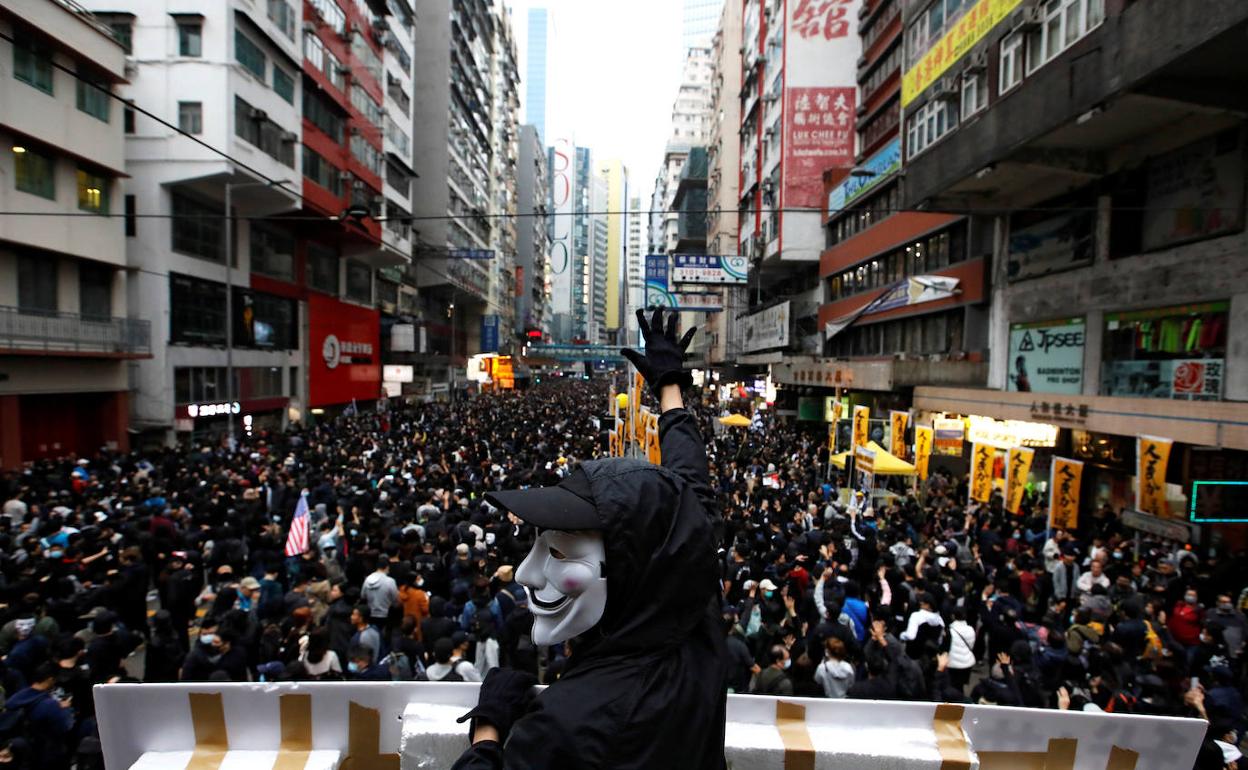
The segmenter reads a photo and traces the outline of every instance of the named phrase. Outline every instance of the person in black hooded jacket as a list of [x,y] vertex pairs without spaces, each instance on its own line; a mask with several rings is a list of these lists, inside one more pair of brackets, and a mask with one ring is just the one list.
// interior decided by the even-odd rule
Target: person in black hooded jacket
[[[727,676],[717,583],[716,530],[720,524],[712,502],[705,448],[692,415],[684,409],[681,390],[692,382],[681,364],[694,330],[677,340],[675,314],[665,323],[660,309],[649,324],[638,312],[646,352],[625,351],[660,400],[661,467],[626,458],[584,462],[558,486],[488,494],[487,499],[547,534],[599,533],[605,557],[592,573],[595,581],[605,581],[605,604],[596,623],[571,641],[572,652],[560,679],[533,699],[530,674],[494,669],[482,686],[479,705],[462,719],[472,719],[472,745],[454,766],[459,770],[495,770],[499,768],[701,768],[719,770],[725,767],[724,744]],[[536,641],[545,644],[542,611],[548,618],[573,601],[586,601],[592,589],[573,598],[569,592],[552,601],[568,584],[551,588],[523,564],[516,576],[528,588]],[[540,535],[527,561],[566,557]]]

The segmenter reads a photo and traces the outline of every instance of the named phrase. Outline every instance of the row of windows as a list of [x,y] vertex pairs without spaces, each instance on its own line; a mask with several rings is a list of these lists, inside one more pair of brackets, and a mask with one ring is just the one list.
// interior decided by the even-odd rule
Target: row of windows
[[284,131],[281,126],[268,118],[264,113],[248,103],[240,97],[235,96],[235,132],[238,137],[248,142],[279,162],[291,168],[295,165],[294,147],[297,136],[292,133]]
[[335,0],[308,0],[322,18],[336,33],[341,34],[345,28],[346,19],[344,13]]
[[867,102],[875,92],[879,88],[900,70],[902,62],[903,48],[900,44],[895,44],[881,59],[874,67],[865,80],[860,85],[860,92],[863,96],[863,104]]
[[901,207],[901,195],[899,185],[890,182],[885,189],[873,194],[861,203],[857,203],[849,214],[833,221],[827,226],[826,247],[830,248],[896,213]]
[[958,126],[958,104],[950,98],[936,98],[931,100],[908,118],[906,128],[907,158],[914,158]]
[[924,355],[955,353],[964,349],[964,333],[965,313],[961,307],[944,312],[866,325],[856,325],[844,330],[826,343],[824,354],[830,357],[866,357],[889,356],[902,352]]
[[296,16],[295,8],[286,0],[268,0],[267,16],[273,24],[280,29],[287,38],[293,41],[295,32]]
[[882,139],[893,134],[896,130],[900,120],[901,111],[900,106],[900,94],[896,94],[890,99],[889,103],[860,128],[861,146],[864,150],[874,145]]
[[353,106],[368,122],[376,126],[383,126],[384,112],[382,106],[376,102],[368,92],[357,83],[353,83],[350,89],[350,99]]
[[[54,96],[55,84],[53,54],[51,48],[35,43],[15,41],[13,45],[13,71],[15,79]],[[108,84],[95,78],[88,72],[79,67],[75,80],[77,109],[106,123],[110,121],[111,103],[110,88]]]
[[[60,310],[58,293],[60,260],[55,257],[40,254],[20,253],[18,257],[17,304],[21,311],[31,313],[54,313]],[[79,314],[87,320],[106,320],[112,317],[112,294],[114,269],[107,265],[84,261],[78,261]]]
[[232,396],[236,399],[249,400],[298,395],[295,391],[298,385],[298,367],[290,367],[289,392],[283,392],[282,367],[234,367],[234,389],[227,389],[227,369],[223,367],[175,367],[174,374],[175,400],[178,405],[224,402]]
[[309,34],[304,36],[304,55],[307,60],[315,69],[320,71],[332,85],[340,91],[346,91],[345,71],[341,62],[324,44],[315,34]]
[[361,135],[356,134],[350,137],[350,150],[353,156],[366,168],[380,176],[382,172],[383,158],[382,152],[378,150]]
[[303,99],[304,117],[336,143],[340,144],[344,141],[346,120],[335,103],[326,95],[319,90],[311,89],[305,89]]
[[[235,60],[262,82],[267,82],[268,66],[268,58],[263,49],[238,27],[235,31]],[[295,78],[274,61],[272,69],[272,89],[287,102],[294,104]],[[277,0],[283,5],[283,0]]]
[[927,236],[889,253],[867,261],[827,279],[829,301],[835,301],[866,291],[888,287],[905,278],[922,275],[967,259],[967,252],[964,223],[941,232]]
[[[170,341],[176,343],[218,345],[228,342],[226,326],[227,319],[226,286],[216,282],[170,273],[171,322]],[[232,335],[234,344],[241,347],[289,350],[298,348],[297,301],[260,292],[243,287],[234,287],[231,304],[234,317]]]
[[[54,156],[31,146],[16,145],[12,148],[15,172],[15,186],[17,190],[55,201],[57,196],[55,180],[57,164]],[[109,192],[111,180],[90,169],[79,166],[76,171],[78,209],[98,214],[110,213]]]
[[337,197],[343,197],[342,182],[339,170],[325,159],[318,153],[305,145],[303,149],[303,175],[322,187]]

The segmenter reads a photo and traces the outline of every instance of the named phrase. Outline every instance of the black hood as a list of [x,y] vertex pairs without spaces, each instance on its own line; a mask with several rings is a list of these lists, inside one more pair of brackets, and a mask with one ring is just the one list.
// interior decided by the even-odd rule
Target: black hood
[[702,619],[715,586],[716,568],[712,526],[705,515],[679,515],[680,511],[701,510],[694,493],[678,475],[662,467],[631,459],[604,459],[581,464],[589,479],[595,506],[604,523],[603,534],[606,553],[607,605],[599,625],[587,634],[574,659],[656,650],[681,644]]

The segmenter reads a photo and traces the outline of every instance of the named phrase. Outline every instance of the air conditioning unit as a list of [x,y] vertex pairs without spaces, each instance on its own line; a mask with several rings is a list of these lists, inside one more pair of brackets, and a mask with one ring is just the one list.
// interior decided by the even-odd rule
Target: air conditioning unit
[[349,130],[351,136],[358,136],[361,134],[359,126],[352,125]]
[[1044,20],[1044,12],[1042,7],[1038,5],[1030,5],[1020,9],[1018,28],[1033,28],[1042,25]]
[[378,211],[385,203],[385,199],[384,195],[377,194],[372,197],[372,205],[378,208]]
[[339,180],[342,182],[351,182],[354,178],[352,174],[348,171],[339,171]]
[[374,33],[379,35],[389,31],[389,26],[384,19],[378,18],[372,22],[371,26]]
[[341,39],[348,42],[351,40],[354,29],[353,24],[349,21],[344,23],[343,29],[339,34]]
[[933,92],[933,98],[945,100],[957,100],[960,96],[960,90],[957,76],[947,76],[938,80]]
[[304,21],[302,26],[305,34],[315,34],[319,26],[313,21],[309,20],[308,21]]
[[986,50],[981,50],[969,56],[967,67],[967,71],[982,71],[987,69],[988,63],[988,55]]
[[291,132],[283,132],[281,137],[282,143],[292,144],[298,141],[298,134]]
[[335,69],[336,73],[340,75],[346,76],[351,74],[351,70],[349,66],[345,65],[338,65]]
[[365,189],[365,185],[363,181],[358,179],[353,181],[352,186],[353,190],[359,191]]
[[385,47],[389,45],[391,40],[389,29],[383,29],[374,33],[379,46]]
[[261,121],[268,120],[267,112],[258,108],[252,107],[249,112],[249,116],[252,120]]

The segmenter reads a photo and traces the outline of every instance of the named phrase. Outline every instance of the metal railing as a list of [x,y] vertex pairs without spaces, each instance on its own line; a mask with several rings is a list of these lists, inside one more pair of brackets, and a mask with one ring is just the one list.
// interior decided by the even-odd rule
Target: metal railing
[[0,306],[0,348],[21,351],[71,352],[140,355],[151,355],[151,325],[148,320],[86,317],[79,314],[63,312],[26,310],[13,307]]

